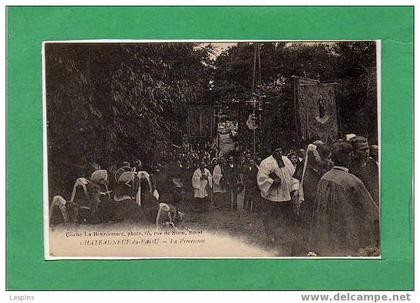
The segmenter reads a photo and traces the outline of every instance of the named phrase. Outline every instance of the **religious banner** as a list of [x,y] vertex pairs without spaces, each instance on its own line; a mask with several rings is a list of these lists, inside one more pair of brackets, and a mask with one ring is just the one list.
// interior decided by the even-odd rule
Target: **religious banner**
[[192,105],[192,104],[188,106],[188,116],[186,125],[186,129],[189,137],[200,137],[209,138],[213,137],[214,121],[214,111],[213,106],[209,105],[197,104]]
[[237,134],[238,130],[238,121],[232,121],[228,120],[230,121],[219,122],[218,127],[218,137],[216,138],[218,147],[219,150],[221,155],[227,155],[231,152],[235,150],[237,146],[236,139]]
[[319,139],[325,142],[331,142],[336,140],[338,132],[337,121],[337,113],[335,97],[335,83],[324,83],[314,80],[298,78],[296,82],[296,90],[298,118],[300,126],[300,131],[303,141],[315,139],[313,140]]
[[246,124],[248,128],[248,129],[253,130],[257,129],[258,127],[257,122],[257,118],[255,114],[253,113],[251,113],[248,117],[247,122],[246,120]]

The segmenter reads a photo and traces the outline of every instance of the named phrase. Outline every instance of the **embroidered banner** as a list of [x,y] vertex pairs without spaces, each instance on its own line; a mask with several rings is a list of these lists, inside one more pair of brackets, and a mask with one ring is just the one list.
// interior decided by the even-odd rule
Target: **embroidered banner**
[[337,122],[337,113],[335,97],[335,84],[331,83],[320,83],[319,81],[299,78],[297,81],[297,99],[298,113],[300,125],[301,136],[304,141],[320,139],[325,142],[331,142],[336,140],[338,131]]
[[197,105],[188,105],[188,117],[186,126],[186,130],[189,137],[201,137],[212,138],[214,135],[214,110],[212,105],[206,105],[199,104]]

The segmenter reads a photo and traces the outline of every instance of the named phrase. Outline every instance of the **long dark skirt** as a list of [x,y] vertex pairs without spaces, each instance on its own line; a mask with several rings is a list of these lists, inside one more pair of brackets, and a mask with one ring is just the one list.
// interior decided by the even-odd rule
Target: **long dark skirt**
[[299,214],[297,218],[297,222],[296,249],[296,254],[299,256],[306,256],[311,249],[309,242],[313,213],[314,209],[313,202],[306,198],[305,201],[301,205],[299,209]]
[[244,201],[244,203],[243,208],[249,210],[254,211],[258,210],[257,209],[258,200],[260,199],[260,194],[257,188],[251,187],[253,188],[245,188]]
[[99,219],[102,223],[113,222],[119,222],[142,223],[147,223],[147,219],[142,208],[136,203],[134,199],[128,199],[121,201],[109,201],[100,203],[98,210],[98,215]]
[[214,204],[216,208],[229,208],[230,206],[230,199],[229,193],[223,192],[217,192],[213,194],[214,196]]
[[199,212],[208,212],[209,210],[209,201],[210,203],[209,197],[205,197],[203,198],[195,198],[193,202],[194,204],[194,211]]
[[293,206],[291,201],[285,202],[273,202],[263,199],[262,204],[263,210],[262,214],[264,227],[267,239],[268,245],[277,250],[280,256],[290,256],[294,254],[294,250],[296,235],[296,216],[293,210]]

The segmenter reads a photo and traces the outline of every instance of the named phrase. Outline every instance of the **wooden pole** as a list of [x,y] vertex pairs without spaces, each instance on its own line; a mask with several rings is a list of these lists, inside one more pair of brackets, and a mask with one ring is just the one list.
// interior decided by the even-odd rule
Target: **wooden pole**
[[297,141],[300,146],[301,142],[301,135],[299,130],[298,121],[298,115],[297,110],[298,112],[297,99],[297,91],[298,81],[298,77],[294,76],[292,76],[294,80],[293,83],[293,90],[294,108],[295,124],[295,128],[297,139]]
[[[257,56],[258,44],[255,44],[254,51],[253,73],[252,84],[252,94],[250,95],[254,95],[255,92],[256,72]],[[253,154],[255,158],[256,150],[256,131],[257,130],[253,129]],[[255,118],[255,111],[256,103],[253,103],[253,118]]]
[[[258,102],[258,106],[260,105],[261,101],[261,96],[262,92],[261,89],[262,81],[262,77],[261,72],[262,74],[261,61],[261,56],[260,52],[261,46],[262,45],[258,44],[258,51],[259,77],[259,89]],[[258,119],[259,123],[259,144],[258,149],[260,153],[261,151],[261,143],[263,135],[262,132],[262,121],[261,112],[259,111]]]
[[256,151],[256,131],[257,130],[253,129],[253,156],[255,159]]
[[255,90],[255,83],[256,69],[257,53],[257,44],[255,44],[254,51],[253,69],[252,84],[252,89],[251,93],[254,94]]

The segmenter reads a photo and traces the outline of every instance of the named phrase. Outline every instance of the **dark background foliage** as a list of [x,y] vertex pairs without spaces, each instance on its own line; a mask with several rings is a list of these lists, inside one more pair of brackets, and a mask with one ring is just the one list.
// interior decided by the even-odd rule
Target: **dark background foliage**
[[202,49],[194,50],[195,44],[176,43],[156,44],[47,44],[46,49],[47,107],[49,170],[50,180],[60,188],[76,177],[86,174],[91,163],[97,163],[103,167],[117,165],[125,160],[140,159],[153,159],[156,147],[178,140],[182,133],[186,116],[186,103],[199,101],[206,92],[209,79],[206,79],[206,69],[202,62]]

